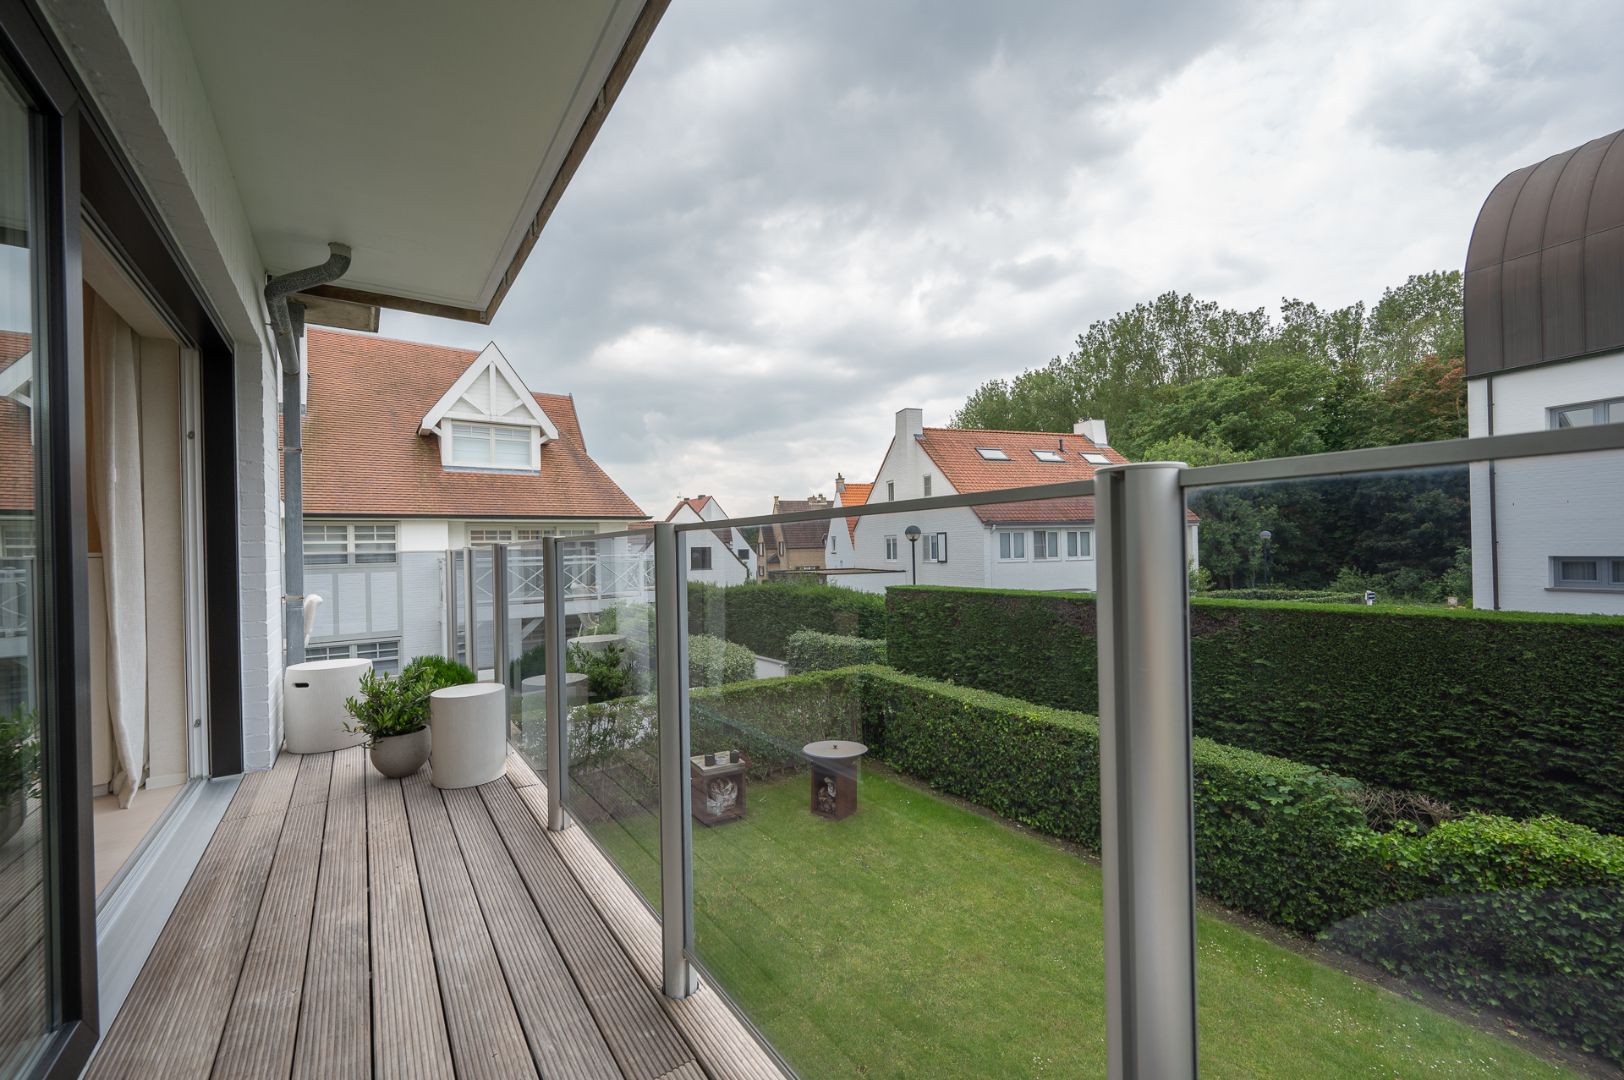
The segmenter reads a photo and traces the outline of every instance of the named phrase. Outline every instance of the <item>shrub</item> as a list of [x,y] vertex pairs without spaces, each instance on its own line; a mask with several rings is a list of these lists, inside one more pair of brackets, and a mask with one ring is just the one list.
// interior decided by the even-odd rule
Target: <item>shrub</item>
[[862,664],[884,664],[886,660],[886,642],[882,639],[875,640],[846,635],[829,634],[814,630],[800,630],[789,636],[786,660],[791,674],[833,669]]
[[359,685],[359,695],[347,698],[344,706],[355,723],[344,725],[347,731],[363,734],[369,747],[380,739],[413,733],[426,727],[428,722],[428,696],[430,692],[418,679],[393,676],[369,669],[362,674]]
[[1292,601],[1316,603],[1364,604],[1364,590],[1352,591],[1276,589],[1260,589],[1211,590],[1204,594],[1204,598],[1264,601]]
[[[1192,684],[1196,732],[1220,742],[1321,766],[1376,786],[1425,794],[1462,808],[1525,818],[1549,812],[1610,833],[1624,832],[1624,682],[1605,677],[1624,650],[1624,618],[1213,599],[1191,600]],[[898,669],[1064,708],[1092,711],[1098,706],[1093,599],[1073,594],[894,586],[887,594],[887,656]]]
[[0,717],[0,807],[8,806],[13,800],[37,797],[39,793],[39,768],[40,754],[35,711],[26,704],[22,704]]
[[878,639],[884,636],[885,602],[882,596],[829,585],[767,582],[721,587],[691,582],[688,587],[689,625],[691,632],[711,634],[747,647],[755,654],[780,659],[787,657],[789,635],[806,628],[828,633]]
[[688,638],[689,685],[693,688],[716,686],[755,679],[755,654],[748,648],[709,635],[695,634]]
[[589,650],[573,642],[567,647],[567,671],[582,673],[587,676],[588,694],[591,699],[598,701],[612,700],[639,693],[637,676],[629,663],[626,647],[611,642],[596,650]]
[[437,655],[422,655],[410,661],[401,672],[401,680],[414,681],[430,692],[447,687],[477,682],[475,672],[465,664]]

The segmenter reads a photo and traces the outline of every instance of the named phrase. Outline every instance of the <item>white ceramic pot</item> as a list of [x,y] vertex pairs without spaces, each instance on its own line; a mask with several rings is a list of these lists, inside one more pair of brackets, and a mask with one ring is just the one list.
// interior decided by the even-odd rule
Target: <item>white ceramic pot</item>
[[432,781],[437,788],[465,788],[493,782],[504,775],[507,750],[505,705],[507,688],[500,683],[488,682],[459,685],[435,691],[430,695],[430,724],[433,732]]
[[431,730],[426,727],[414,732],[375,740],[370,751],[371,762],[378,771],[388,778],[403,778],[414,774],[429,760],[431,749]]

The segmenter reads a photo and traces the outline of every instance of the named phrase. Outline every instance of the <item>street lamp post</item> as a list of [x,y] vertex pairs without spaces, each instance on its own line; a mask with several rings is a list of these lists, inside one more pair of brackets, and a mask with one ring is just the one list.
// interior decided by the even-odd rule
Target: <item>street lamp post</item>
[[1262,543],[1263,581],[1263,587],[1268,589],[1270,582],[1270,566],[1272,531],[1265,529],[1259,533]]
[[917,584],[917,565],[916,560],[917,544],[922,534],[918,526],[909,525],[905,530],[904,534],[910,544],[910,560],[911,584]]

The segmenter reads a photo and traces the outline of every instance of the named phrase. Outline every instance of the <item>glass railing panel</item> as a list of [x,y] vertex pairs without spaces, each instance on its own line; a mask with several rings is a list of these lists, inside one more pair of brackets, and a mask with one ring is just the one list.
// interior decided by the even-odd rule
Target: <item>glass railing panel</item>
[[310,560],[305,565],[305,594],[321,598],[306,648],[306,659],[318,660],[360,656],[371,660],[375,670],[395,675],[414,658],[425,655],[447,655],[445,551],[411,552],[369,562],[357,562],[346,556],[328,561]]
[[[1089,716],[1070,719],[1047,749],[1024,737],[1031,704],[965,690],[965,676],[986,677],[995,665],[933,656],[931,643],[953,641],[971,658],[1021,643],[961,619],[940,599],[992,594],[936,593],[926,585],[993,587],[1085,599],[1094,585],[1091,537],[1066,545],[1066,534],[1092,530],[1076,499],[1061,504],[932,510],[783,526],[798,553],[768,560],[768,583],[721,575],[727,540],[712,531],[687,532],[695,960],[802,1076],[1103,1076],[1105,1066],[1099,869],[1081,843],[1098,814],[1097,751]],[[915,627],[892,658],[886,630]],[[1040,839],[1034,823],[1060,835]],[[1021,689],[999,676],[998,690]]]
[[[656,681],[652,532],[603,540],[571,541],[562,545],[566,649],[565,680],[569,720],[569,775],[565,804],[574,824],[586,830],[653,907],[659,909],[659,792]],[[525,677],[526,687],[542,685],[553,676],[544,669]]]
[[1204,1075],[1268,1076],[1433,1075],[1523,1077],[1606,1074],[1624,1063],[1624,695],[1624,472],[1614,454],[1584,454],[1280,483],[1191,489],[1187,503],[1199,519],[1201,563],[1190,608],[1197,886],[1204,899],[1197,930],[1200,1051]]
[[505,680],[509,688],[510,739],[513,745],[539,775],[545,772],[546,720],[544,695],[533,684],[526,686],[525,679],[545,672],[545,628],[544,607],[545,585],[543,544],[539,542],[527,542],[506,546],[507,616],[504,665]]

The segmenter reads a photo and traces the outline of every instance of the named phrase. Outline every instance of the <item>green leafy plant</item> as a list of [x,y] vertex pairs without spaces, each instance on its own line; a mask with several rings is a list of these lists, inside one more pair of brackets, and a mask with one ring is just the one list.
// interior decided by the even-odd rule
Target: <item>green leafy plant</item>
[[430,692],[452,686],[467,684],[477,681],[475,673],[465,664],[437,655],[422,655],[407,664],[400,675],[403,680],[415,681]]
[[360,677],[360,695],[346,698],[345,706],[354,723],[344,725],[348,732],[364,734],[369,747],[381,739],[414,733],[427,726],[428,691],[419,680],[392,676],[385,672],[368,670]]
[[0,717],[0,806],[9,805],[13,800],[39,796],[39,750],[36,715],[31,705],[22,704]]
[[710,635],[696,634],[688,638],[689,685],[694,688],[716,686],[755,679],[755,654],[748,648]]
[[586,674],[589,698],[595,701],[608,701],[638,693],[636,673],[631,666],[628,653],[624,646],[612,642],[597,650],[589,650],[571,642],[567,652],[567,671]]

